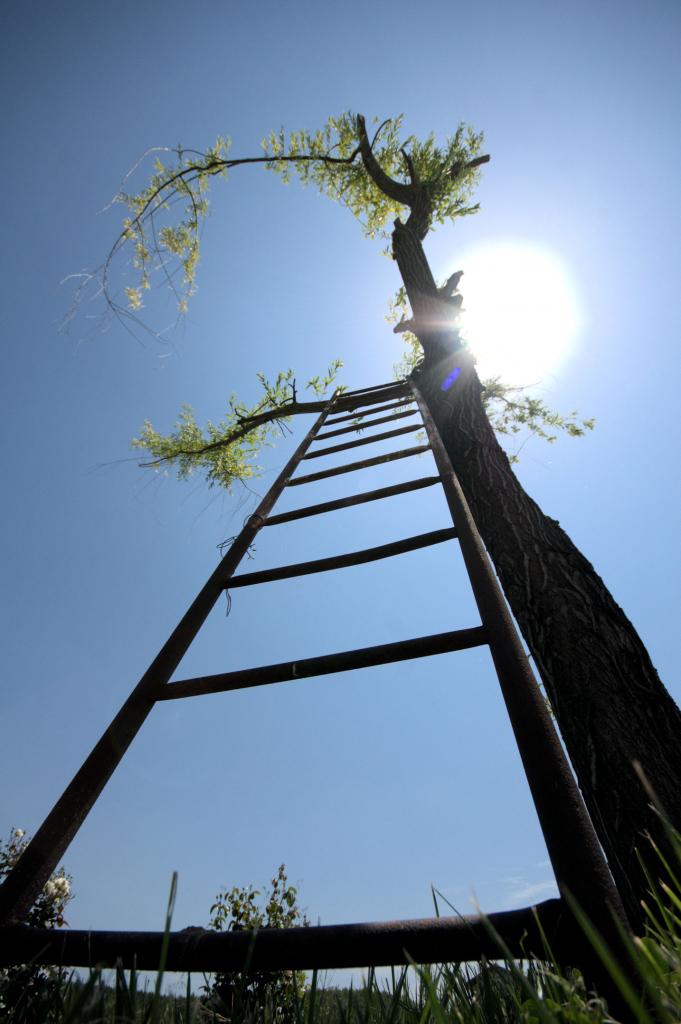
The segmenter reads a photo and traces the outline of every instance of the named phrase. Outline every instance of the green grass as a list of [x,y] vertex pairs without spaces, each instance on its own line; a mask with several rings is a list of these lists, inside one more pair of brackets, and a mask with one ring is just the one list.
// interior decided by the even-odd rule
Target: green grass
[[551,965],[483,962],[479,965],[440,965],[393,970],[387,981],[380,982],[372,969],[359,989],[320,989],[316,972],[294,1010],[284,1018],[271,1003],[237,1005],[232,1017],[216,998],[207,1001],[192,992],[190,978],[184,995],[168,995],[140,988],[135,972],[119,971],[109,980],[100,971],[92,971],[86,982],[74,975],[60,978],[54,987],[1,1017],[8,1024],[96,1024],[139,1024],[186,1024],[230,1020],[252,1024],[349,1024],[443,1024],[453,1022],[476,1024],[511,1022],[553,1022],[583,1024],[606,1021],[604,1005],[597,999],[588,997],[577,971],[567,976]]
[[[198,1024],[228,1021],[232,1024],[507,1024],[600,1024],[623,1017],[609,1017],[605,1001],[587,990],[580,972],[560,967],[548,954],[545,962],[513,960],[500,948],[500,960],[480,964],[416,966],[390,971],[388,979],[380,981],[371,969],[359,989],[325,989],[314,972],[303,992],[288,1008],[278,1007],[267,998],[256,1006],[245,988],[227,1008],[214,993],[194,991],[189,976],[183,995],[162,994],[163,970],[159,969],[153,989],[141,988],[135,971],[91,972],[85,982],[75,974],[56,974],[30,987],[31,968],[0,972],[0,1020],[5,1024],[171,1024]],[[584,931],[584,940],[596,950],[614,982],[629,1020],[647,1024],[679,1024],[681,1017],[681,842],[678,835],[669,830],[675,865],[656,851],[661,871],[668,882],[649,877],[650,897],[645,906],[647,925],[645,937],[623,937],[635,970],[622,970],[580,909],[574,908]],[[166,919],[166,936],[170,929],[176,884],[174,876]]]

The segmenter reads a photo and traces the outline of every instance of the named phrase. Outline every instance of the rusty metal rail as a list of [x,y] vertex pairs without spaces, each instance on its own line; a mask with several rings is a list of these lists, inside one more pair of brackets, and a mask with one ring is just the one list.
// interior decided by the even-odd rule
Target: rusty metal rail
[[[617,921],[625,921],[621,904],[583,802],[453,469],[428,409],[417,387],[405,381],[334,395],[170,637],[51,812],[0,889],[0,964],[27,962],[86,966],[94,962],[136,961],[138,968],[158,967],[162,935],[155,933],[116,932],[68,932],[34,929],[15,923],[25,915],[156,702],[295,680],[489,645],[500,685],[559,888],[575,898],[615,949],[620,941]],[[355,565],[447,541],[457,538],[483,624],[467,629],[288,662],[170,682],[172,675],[222,591]],[[168,970],[239,970],[252,952],[251,967],[262,969],[344,967],[422,962],[459,961],[497,956],[500,950],[480,917],[345,925],[259,932],[254,947],[252,934],[175,933],[170,936]],[[361,551],[238,575],[233,574],[260,529],[441,484],[454,526]],[[438,474],[273,515],[269,514],[285,488],[395,461],[432,450]],[[393,437],[421,427],[404,427],[305,455],[313,441],[336,435],[362,431],[370,426],[416,413],[403,411],[365,423],[363,416],[404,407],[416,401],[430,443],[303,476],[293,476],[302,460]],[[538,906],[542,929],[557,952],[580,965],[591,966],[566,903],[559,899]],[[534,909],[490,915],[489,920],[514,955],[543,952]],[[320,427],[350,420],[354,425],[322,435]],[[371,413],[355,411],[371,406]]]
[[[460,962],[499,958],[499,946],[491,931],[490,925],[516,956],[525,958],[531,953],[541,956],[544,948],[538,921],[553,949],[562,952],[568,961],[578,959],[579,940],[571,933],[570,922],[560,900],[548,900],[535,907],[490,914],[486,921],[478,916],[436,918],[259,931],[254,938],[250,932],[212,932],[201,929],[170,933],[165,968],[172,971],[240,971],[247,962],[252,970],[323,969],[398,965],[410,963]],[[119,932],[40,929],[17,925],[0,931],[0,966],[20,962],[88,967],[93,965],[135,967],[145,971],[159,968],[163,932]]]

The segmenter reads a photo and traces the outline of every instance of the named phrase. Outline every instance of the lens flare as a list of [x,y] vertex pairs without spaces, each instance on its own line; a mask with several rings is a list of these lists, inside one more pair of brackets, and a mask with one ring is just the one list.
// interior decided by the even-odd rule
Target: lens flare
[[456,367],[446,376],[441,385],[441,389],[445,391],[449,390],[452,386],[461,373],[461,367]]
[[463,295],[463,311],[460,322],[463,335],[476,358],[478,373],[483,378],[498,376],[507,384],[532,385],[554,372],[573,350],[580,327],[579,303],[570,274],[560,259],[550,251],[522,243],[506,241],[484,245],[464,254],[457,262],[465,272],[459,289]]

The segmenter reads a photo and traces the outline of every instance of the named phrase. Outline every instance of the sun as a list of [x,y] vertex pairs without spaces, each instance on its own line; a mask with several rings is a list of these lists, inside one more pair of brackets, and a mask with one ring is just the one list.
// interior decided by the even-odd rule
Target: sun
[[482,379],[498,375],[505,383],[528,386],[538,383],[554,372],[573,350],[580,325],[578,296],[568,270],[556,255],[545,249],[519,242],[503,241],[480,246],[462,255],[458,265],[465,271],[459,287],[463,297],[463,311],[460,322],[463,335],[477,359],[477,370]]

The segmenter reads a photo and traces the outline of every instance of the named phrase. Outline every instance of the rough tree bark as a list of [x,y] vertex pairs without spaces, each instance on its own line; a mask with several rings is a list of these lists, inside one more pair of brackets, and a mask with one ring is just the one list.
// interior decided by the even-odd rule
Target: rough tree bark
[[[592,819],[633,927],[642,927],[641,901],[649,888],[635,850],[646,855],[655,877],[661,874],[660,863],[651,857],[643,833],[649,833],[663,850],[668,850],[666,834],[633,767],[638,760],[674,826],[681,829],[681,713],[660,680],[639,636],[594,569],[555,520],[546,516],[520,485],[490,425],[481,400],[481,386],[470,356],[461,346],[455,323],[457,311],[437,288],[421,245],[429,226],[427,199],[416,181],[407,222],[396,221],[391,244],[413,312],[413,329],[426,355],[417,373],[419,386],[434,417],[509,602],[542,679]],[[443,391],[442,382],[457,366],[462,370],[452,386]],[[362,153],[367,171],[376,179],[372,158],[365,145]],[[390,181],[375,181],[385,192]]]

